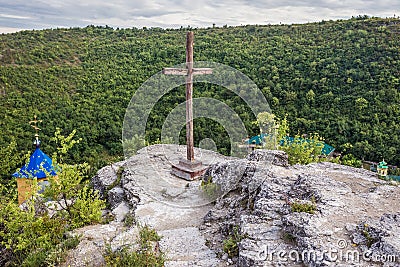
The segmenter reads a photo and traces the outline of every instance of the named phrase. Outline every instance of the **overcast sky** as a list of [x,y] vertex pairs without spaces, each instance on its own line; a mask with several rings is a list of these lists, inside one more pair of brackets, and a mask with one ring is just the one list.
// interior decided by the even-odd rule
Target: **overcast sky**
[[23,0],[0,0],[0,32],[11,32],[23,29],[38,29],[64,27],[83,27],[91,24],[96,25],[107,25],[122,28],[141,27],[145,26],[150,27],[176,28],[181,26],[208,27],[214,23],[218,26],[228,25],[228,26],[256,24],[302,23],[334,19],[344,19],[359,15],[365,15],[381,17],[391,17],[400,15],[400,0],[302,0],[298,1],[280,0],[171,0],[162,1],[158,0],[144,1],[134,0]]

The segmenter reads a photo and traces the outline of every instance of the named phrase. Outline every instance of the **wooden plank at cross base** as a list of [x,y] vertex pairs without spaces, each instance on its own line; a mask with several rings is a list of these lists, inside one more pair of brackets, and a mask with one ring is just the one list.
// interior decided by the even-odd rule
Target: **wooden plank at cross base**
[[193,160],[195,161],[190,161],[186,159],[180,159],[178,164],[172,164],[172,168],[171,173],[172,174],[180,178],[190,181],[194,180],[199,177],[203,175],[205,171],[208,167],[203,165],[201,161]]

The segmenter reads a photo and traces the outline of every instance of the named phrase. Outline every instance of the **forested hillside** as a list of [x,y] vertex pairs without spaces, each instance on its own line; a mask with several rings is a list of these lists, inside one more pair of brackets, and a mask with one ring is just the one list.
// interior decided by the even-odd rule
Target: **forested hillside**
[[[287,112],[292,134],[318,132],[332,145],[341,150],[367,160],[381,160],[383,156],[390,164],[400,164],[400,20],[359,17],[342,21],[326,21],[301,25],[272,25],[192,29],[195,33],[195,60],[219,62],[237,69],[250,77],[262,91],[269,102],[273,113],[282,118]],[[145,29],[115,29],[108,27],[89,26],[85,28],[27,31],[0,35],[0,147],[6,147],[12,139],[16,140],[19,150],[32,150],[33,132],[27,123],[35,114],[43,120],[41,137],[44,151],[50,155],[55,148],[50,139],[58,126],[66,134],[75,129],[82,140],[71,153],[75,162],[86,160],[97,167],[122,155],[121,131],[125,110],[136,89],[145,81],[163,68],[185,62],[185,34],[188,28],[166,30],[157,28]],[[240,98],[223,88],[206,84],[196,85],[194,96],[208,96],[224,101],[238,113],[252,134],[258,133],[251,122],[255,120]],[[184,101],[184,91],[179,88],[165,96],[154,111],[148,126],[148,142],[155,142],[160,136],[160,128],[165,117],[175,106]],[[218,144],[220,151],[226,153],[228,146],[226,135],[221,126],[205,119],[195,120],[195,140],[211,137]]]

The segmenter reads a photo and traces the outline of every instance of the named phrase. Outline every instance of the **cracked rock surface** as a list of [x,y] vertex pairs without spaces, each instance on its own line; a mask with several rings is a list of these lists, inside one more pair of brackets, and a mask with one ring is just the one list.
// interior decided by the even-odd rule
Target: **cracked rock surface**
[[212,165],[205,174],[223,189],[223,196],[217,200],[215,205],[206,216],[202,231],[211,246],[218,255],[224,255],[223,246],[220,241],[234,236],[234,229],[238,229],[240,236],[238,240],[238,253],[232,262],[239,266],[400,266],[400,203],[398,199],[400,187],[389,182],[377,179],[376,174],[369,171],[326,162],[310,164],[305,166],[295,165],[290,167],[282,161],[282,152],[271,158],[272,151],[256,150],[244,160],[233,160]]
[[[174,145],[154,145],[139,150],[138,154],[124,161],[104,167],[92,180],[92,184],[108,202],[109,212],[115,219],[107,225],[93,226],[95,231],[80,230],[90,237],[83,240],[76,249],[75,255],[95,255],[92,264],[88,260],[86,266],[101,266],[104,241],[111,242],[113,249],[136,242],[135,227],[124,227],[123,222],[128,215],[133,215],[137,221],[155,228],[162,238],[159,244],[160,250],[166,253],[167,260],[165,266],[347,266],[400,266],[400,185],[378,179],[374,172],[326,162],[289,166],[286,153],[279,151],[255,150],[244,159],[226,157],[214,152],[200,149],[195,150],[196,158],[209,167],[202,178],[208,189],[201,188],[201,181],[187,181],[179,179],[170,174],[171,163],[177,163],[180,157],[185,157],[186,147]],[[78,256],[74,261],[82,263]],[[228,246],[230,254],[226,253]]]

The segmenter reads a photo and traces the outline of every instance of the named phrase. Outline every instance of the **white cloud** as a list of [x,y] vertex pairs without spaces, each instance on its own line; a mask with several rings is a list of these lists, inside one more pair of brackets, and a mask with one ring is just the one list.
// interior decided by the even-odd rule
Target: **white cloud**
[[189,0],[154,0],[150,1],[132,0],[116,0],[112,1],[92,0],[16,0],[12,1],[6,0],[0,0],[0,27],[4,28],[27,29],[32,29],[85,26],[89,24],[104,25],[115,27],[172,27],[189,26],[198,27],[208,27],[214,23],[218,26],[227,24],[232,25],[259,24],[298,23],[343,18],[366,14],[372,16],[388,17],[394,14],[400,15],[400,0],[300,0],[299,1],[285,0],[199,0],[195,1]]
[[17,19],[30,19],[30,17],[26,16],[20,16],[8,14],[0,14],[0,17],[4,18]]

